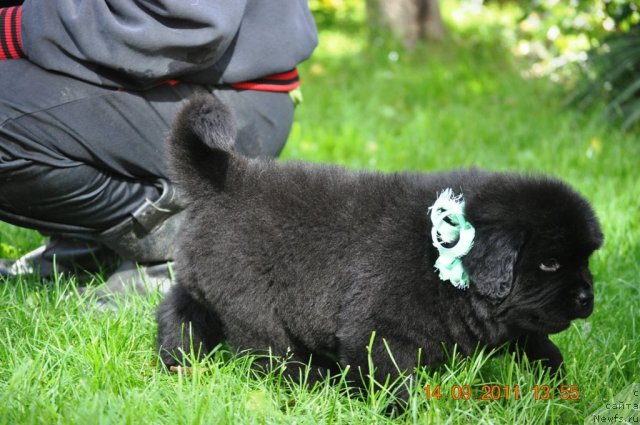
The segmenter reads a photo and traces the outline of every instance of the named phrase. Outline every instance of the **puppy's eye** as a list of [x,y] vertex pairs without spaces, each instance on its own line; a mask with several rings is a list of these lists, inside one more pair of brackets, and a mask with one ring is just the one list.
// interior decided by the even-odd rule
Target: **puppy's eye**
[[545,272],[553,272],[557,271],[560,267],[560,265],[558,261],[554,258],[550,258],[540,263],[539,266],[540,270],[544,271]]

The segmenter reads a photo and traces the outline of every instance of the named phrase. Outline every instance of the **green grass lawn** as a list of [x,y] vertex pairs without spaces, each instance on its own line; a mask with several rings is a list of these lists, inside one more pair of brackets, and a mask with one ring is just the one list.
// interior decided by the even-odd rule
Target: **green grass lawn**
[[[468,360],[453,356],[449,363],[432,372],[419,372],[408,412],[392,420],[384,415],[385,404],[390,398],[384,389],[362,398],[347,396],[344,386],[325,384],[312,390],[283,382],[279,373],[256,377],[246,356],[231,360],[222,349],[190,376],[164,373],[158,366],[154,343],[155,333],[154,309],[161,297],[127,299],[118,312],[102,312],[89,301],[75,295],[74,279],[44,284],[32,279],[7,279],[0,284],[0,424],[42,423],[118,424],[187,423],[347,423],[475,423],[494,424],[583,423],[585,417],[633,381],[640,382],[640,345],[637,328],[640,309],[640,180],[639,175],[640,141],[637,133],[624,133],[602,119],[599,111],[578,111],[565,106],[563,89],[547,81],[522,79],[523,64],[514,59],[500,36],[501,26],[489,26],[483,31],[459,29],[443,45],[420,47],[415,52],[367,47],[363,34],[350,25],[322,29],[320,49],[301,69],[305,101],[299,109],[283,159],[340,163],[348,167],[389,171],[412,170],[425,172],[471,166],[490,169],[550,174],[567,180],[590,199],[602,223],[607,242],[592,259],[597,304],[593,315],[553,338],[566,358],[566,377],[563,384],[578,386],[578,400],[535,400],[534,385],[559,386],[535,367],[481,351]],[[0,251],[16,257],[41,243],[39,234],[0,223]],[[483,385],[520,386],[520,399],[478,400]],[[472,385],[473,400],[453,400],[450,392]],[[422,386],[441,387],[442,397],[428,400]]]

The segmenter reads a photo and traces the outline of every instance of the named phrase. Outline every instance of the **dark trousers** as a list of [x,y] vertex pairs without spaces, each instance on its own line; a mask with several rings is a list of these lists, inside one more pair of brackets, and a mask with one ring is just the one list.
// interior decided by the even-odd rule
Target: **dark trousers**
[[92,234],[106,229],[122,221],[147,199],[154,200],[159,196],[158,179],[168,179],[164,143],[174,116],[188,97],[198,91],[206,90],[213,93],[229,106],[235,114],[238,127],[237,149],[248,156],[278,156],[290,131],[294,106],[286,93],[222,90],[189,84],[165,85],[143,92],[129,92],[96,86],[58,74],[45,71],[26,60],[0,60],[0,219],[22,227],[29,227],[51,234]]

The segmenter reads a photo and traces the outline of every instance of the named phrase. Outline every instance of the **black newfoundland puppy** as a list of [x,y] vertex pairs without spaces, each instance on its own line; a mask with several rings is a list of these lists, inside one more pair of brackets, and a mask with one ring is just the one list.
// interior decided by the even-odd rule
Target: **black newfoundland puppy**
[[[337,167],[244,158],[233,151],[235,128],[228,109],[211,95],[193,99],[179,116],[168,144],[174,180],[184,193],[188,213],[177,250],[176,267],[177,283],[158,309],[158,343],[163,362],[168,366],[183,364],[188,354],[203,355],[223,341],[236,348],[271,353],[312,365],[321,377],[325,368],[349,366],[354,381],[367,372],[368,346],[375,366],[375,376],[380,382],[410,372],[420,363],[431,367],[444,361],[456,344],[458,352],[469,356],[478,346],[497,347],[510,342],[555,372],[564,359],[547,335],[567,329],[572,319],[589,317],[593,308],[592,278],[588,268],[589,257],[604,241],[598,221],[587,201],[563,183],[553,179],[473,171],[430,174],[356,172]],[[464,201],[464,220],[476,230],[471,248],[456,259],[466,281],[452,284],[434,266],[441,253],[433,244],[431,207],[447,188]],[[449,247],[444,230],[434,235],[445,250]],[[293,363],[286,369],[297,379],[299,370]],[[455,219],[445,218],[445,227],[455,227]],[[377,336],[370,347],[372,332]]]

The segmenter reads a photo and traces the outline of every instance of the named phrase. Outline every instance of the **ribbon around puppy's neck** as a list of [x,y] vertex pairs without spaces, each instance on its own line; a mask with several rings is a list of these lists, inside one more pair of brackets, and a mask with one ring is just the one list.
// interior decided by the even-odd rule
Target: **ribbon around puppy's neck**
[[475,229],[466,219],[464,213],[465,204],[462,195],[454,196],[453,190],[447,187],[439,196],[433,205],[429,208],[432,227],[431,233],[433,244],[439,252],[439,256],[435,263],[435,267],[439,272],[440,279],[444,281],[449,280],[456,288],[465,289],[469,287],[469,278],[462,264],[462,257],[468,253],[472,247],[475,235]]

